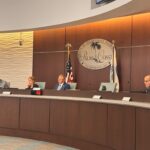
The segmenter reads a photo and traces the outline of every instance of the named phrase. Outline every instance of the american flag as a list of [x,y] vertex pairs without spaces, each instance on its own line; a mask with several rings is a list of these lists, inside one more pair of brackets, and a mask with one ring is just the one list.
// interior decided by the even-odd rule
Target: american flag
[[73,74],[71,61],[70,50],[70,48],[73,46],[69,43],[66,44],[66,45],[68,52],[68,59],[66,63],[66,68],[65,73],[66,71],[66,83],[73,82],[74,79]]
[[71,60],[70,56],[69,54],[69,58],[66,63],[66,83],[73,82],[74,79],[73,74]]

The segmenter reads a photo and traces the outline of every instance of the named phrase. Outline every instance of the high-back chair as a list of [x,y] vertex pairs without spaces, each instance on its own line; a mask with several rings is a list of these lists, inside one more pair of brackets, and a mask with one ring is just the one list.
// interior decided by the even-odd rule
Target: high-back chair
[[75,82],[71,82],[73,83],[68,83],[70,86],[70,90],[76,90],[77,86],[77,83]]
[[39,87],[41,89],[45,89],[46,83],[47,82],[35,82]]
[[103,82],[100,84],[99,91],[108,91],[115,92],[116,87],[116,83],[104,82]]

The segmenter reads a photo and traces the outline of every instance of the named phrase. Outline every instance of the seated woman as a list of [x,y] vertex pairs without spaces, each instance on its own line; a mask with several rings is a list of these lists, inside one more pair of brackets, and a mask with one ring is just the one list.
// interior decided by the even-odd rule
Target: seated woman
[[35,83],[35,78],[33,76],[29,76],[28,78],[27,89],[31,89],[35,87],[40,87],[36,84]]
[[70,85],[65,82],[65,78],[63,74],[60,74],[58,77],[58,82],[55,86],[55,89],[58,90],[65,90],[70,89]]

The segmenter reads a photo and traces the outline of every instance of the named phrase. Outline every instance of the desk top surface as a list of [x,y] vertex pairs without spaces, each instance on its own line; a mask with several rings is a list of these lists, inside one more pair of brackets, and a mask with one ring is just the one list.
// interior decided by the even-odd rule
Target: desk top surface
[[[37,100],[35,99],[40,99],[57,100],[74,101],[87,102],[96,103],[107,104],[111,104],[125,106],[137,107],[150,109],[150,101],[144,101],[142,98],[140,102],[139,100],[137,101],[123,101],[121,98],[120,100],[113,98],[113,93],[111,93],[112,95],[112,99],[108,98],[110,99],[104,98],[102,97],[101,99],[97,99],[90,97],[76,97],[74,92],[74,96],[70,96],[54,95],[55,96],[49,95],[40,95],[42,96],[36,95],[19,94],[12,94],[8,95],[4,94],[0,94],[0,97],[4,97],[19,98],[29,98],[27,99],[31,98]],[[125,95],[126,97],[126,94]]]

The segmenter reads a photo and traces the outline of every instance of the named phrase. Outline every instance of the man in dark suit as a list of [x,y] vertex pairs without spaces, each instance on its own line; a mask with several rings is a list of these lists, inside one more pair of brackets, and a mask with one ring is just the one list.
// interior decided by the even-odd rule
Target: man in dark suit
[[146,75],[144,78],[144,82],[146,90],[146,93],[150,94],[150,75]]
[[59,91],[60,90],[65,90],[70,89],[70,85],[65,82],[65,78],[63,74],[60,74],[58,77],[58,82],[55,86],[55,89]]

